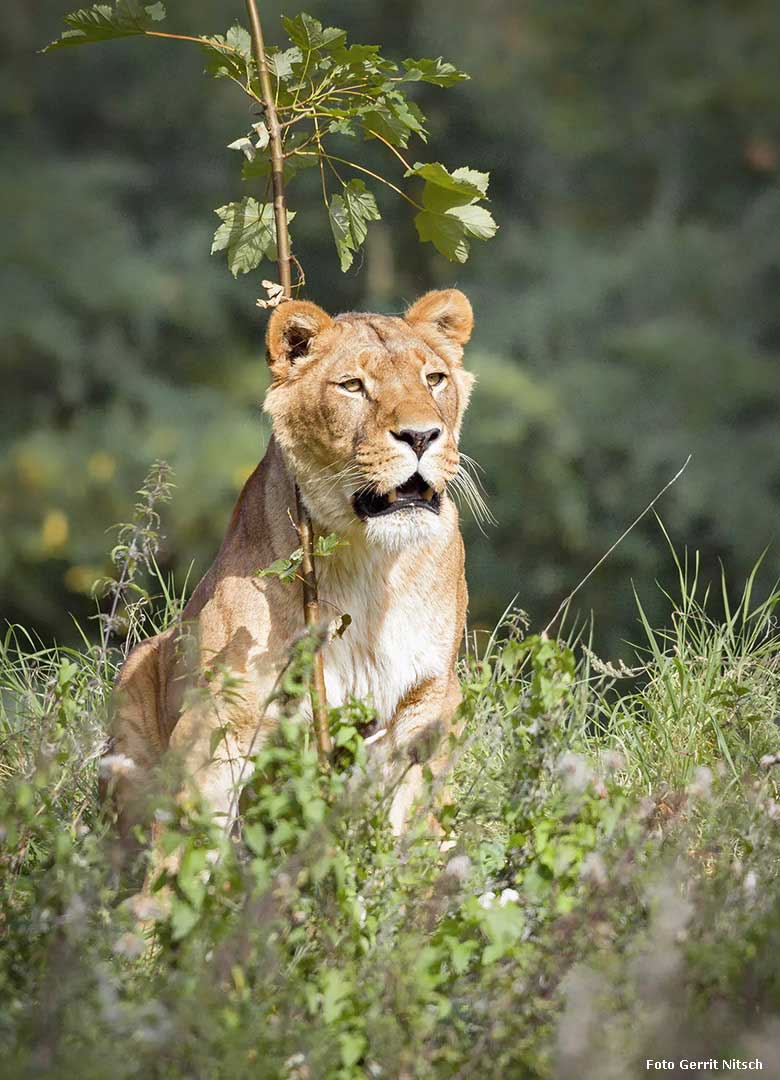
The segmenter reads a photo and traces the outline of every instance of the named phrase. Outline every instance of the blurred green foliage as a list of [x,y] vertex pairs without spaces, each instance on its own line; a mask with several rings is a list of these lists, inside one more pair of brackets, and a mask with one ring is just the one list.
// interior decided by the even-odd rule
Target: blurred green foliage
[[[615,667],[581,643],[528,634],[524,614],[514,611],[483,650],[460,662],[463,731],[451,746],[454,768],[444,791],[431,778],[404,838],[391,836],[386,812],[392,795],[366,737],[374,712],[356,700],[329,711],[336,750],[329,771],[320,769],[310,727],[301,716],[317,637],[305,635],[292,646],[276,697],[280,722],[237,771],[240,825],[230,837],[180,775],[171,755],[148,786],[161,858],[141,850],[136,867],[118,876],[112,811],[98,800],[98,772],[109,787],[129,768],[124,755],[103,755],[105,712],[122,649],[43,648],[20,628],[0,638],[0,1045],[3,1077],[107,1080],[216,1078],[302,1080],[513,1078],[555,1080],[647,1077],[647,1059],[761,1059],[772,1077],[780,1012],[780,784],[776,713],[780,686],[779,591],[756,601],[752,575],[726,620],[712,618],[692,564],[672,558],[678,578],[661,631],[647,623],[632,669]],[[155,628],[150,606],[135,606],[127,635],[138,641]],[[218,694],[225,705],[242,693],[240,675],[227,669]],[[157,617],[171,626],[178,608],[168,595]],[[430,835],[431,809],[448,835]],[[145,869],[153,876],[152,890],[137,891]],[[141,570],[134,583],[163,584]]]
[[[502,227],[496,240],[458,271],[418,241],[405,210],[379,198],[383,221],[372,225],[366,258],[339,274],[312,169],[296,179],[297,253],[306,270],[308,296],[332,310],[366,307],[395,312],[427,287],[457,283],[474,301],[478,330],[469,356],[480,379],[464,435],[464,448],[481,461],[498,526],[483,537],[467,522],[472,622],[492,624],[515,592],[540,624],[691,452],[694,462],[660,507],[676,543],[700,547],[706,568],[723,556],[737,580],[778,532],[780,467],[775,449],[780,411],[778,284],[780,272],[780,82],[777,78],[780,9],[768,0],[656,3],[492,0],[477,11],[463,0],[352,5],[335,1],[304,5],[322,21],[347,27],[353,40],[378,42],[391,57],[441,54],[474,77],[443,95],[435,86],[413,88],[429,119],[432,158],[476,161],[491,172],[492,211]],[[192,560],[201,572],[214,554],[243,478],[261,456],[267,436],[258,408],[265,382],[256,274],[235,282],[209,250],[216,207],[255,190],[226,144],[247,131],[247,109],[233,87],[203,82],[200,51],[176,43],[130,41],[39,57],[34,52],[57,35],[68,3],[11,1],[6,7],[0,97],[0,193],[7,222],[0,233],[0,371],[3,381],[0,476],[2,614],[64,638],[71,633],[69,613],[90,611],[89,584],[106,569],[107,527],[127,517],[131,496],[154,458],[170,461],[179,487],[166,519],[165,565],[183,579]],[[627,578],[643,582],[661,574],[666,549],[650,521],[633,532],[578,598],[612,640],[634,632]],[[221,33],[244,12],[212,0],[170,1],[169,28],[186,33]],[[268,38],[276,41],[280,4],[263,4]],[[768,573],[780,571],[780,556],[770,549]]]

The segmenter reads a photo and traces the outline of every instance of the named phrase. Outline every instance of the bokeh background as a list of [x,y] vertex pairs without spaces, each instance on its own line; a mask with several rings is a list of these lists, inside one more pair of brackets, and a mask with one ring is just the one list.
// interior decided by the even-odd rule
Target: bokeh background
[[[415,91],[429,118],[430,141],[421,158],[491,170],[491,204],[501,232],[459,268],[419,245],[404,204],[383,201],[384,221],[370,229],[367,256],[342,276],[310,173],[291,186],[296,248],[307,274],[307,295],[332,311],[354,308],[397,311],[426,288],[456,284],[471,295],[478,321],[468,360],[480,379],[465,431],[465,448],[481,462],[498,527],[483,536],[466,520],[472,624],[491,625],[514,595],[542,626],[565,595],[687,458],[694,460],[659,508],[675,544],[701,550],[705,572],[716,576],[721,558],[736,589],[766,545],[765,575],[780,571],[777,535],[780,510],[780,9],[774,0],[588,0],[402,0],[355,3],[308,1],[305,10],[396,57],[444,55],[474,78],[448,91],[421,86]],[[205,79],[198,48],[138,39],[40,56],[34,51],[59,34],[69,0],[10,0],[5,4],[0,105],[0,359],[3,396],[0,425],[0,614],[62,641],[94,610],[90,584],[107,569],[112,524],[126,519],[149,464],[162,457],[174,468],[178,491],[165,514],[163,564],[182,580],[191,562],[202,573],[215,553],[241,484],[263,452],[268,433],[259,408],[265,383],[258,273],[233,281],[220,257],[208,255],[217,206],[251,192],[239,179],[241,158],[224,147],[247,130],[247,106],[234,87]],[[580,610],[595,612],[597,637],[612,649],[635,634],[634,582],[653,614],[664,603],[653,581],[668,581],[672,561],[658,525],[650,517],[627,538],[578,597]],[[169,29],[185,33],[222,32],[245,11],[239,0],[167,0]],[[280,42],[279,4],[263,3],[267,37]]]

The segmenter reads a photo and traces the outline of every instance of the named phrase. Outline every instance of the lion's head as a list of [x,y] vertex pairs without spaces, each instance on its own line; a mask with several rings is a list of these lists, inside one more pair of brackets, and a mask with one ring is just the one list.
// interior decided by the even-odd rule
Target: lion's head
[[401,317],[349,313],[333,318],[313,303],[289,300],[275,310],[268,325],[267,342],[272,381],[265,400],[265,410],[272,418],[274,434],[298,483],[307,508],[321,528],[344,533],[362,529],[369,542],[394,547],[432,536],[447,510],[446,488],[459,474],[458,437],[474,378],[462,366],[462,351],[472,332],[473,316],[468,299],[456,289],[427,293]]

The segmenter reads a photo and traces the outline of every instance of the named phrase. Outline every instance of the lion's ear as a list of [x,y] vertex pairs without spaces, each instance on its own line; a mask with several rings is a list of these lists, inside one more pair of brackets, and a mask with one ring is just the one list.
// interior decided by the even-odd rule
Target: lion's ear
[[455,289],[449,289],[428,292],[414,303],[405,314],[405,321],[416,328],[430,327],[461,348],[468,342],[472,332],[474,319],[471,304],[463,293]]
[[324,310],[312,302],[299,300],[290,300],[282,303],[275,309],[269,321],[266,338],[269,365],[275,378],[283,378],[296,362],[308,354],[317,336],[333,324],[333,320]]

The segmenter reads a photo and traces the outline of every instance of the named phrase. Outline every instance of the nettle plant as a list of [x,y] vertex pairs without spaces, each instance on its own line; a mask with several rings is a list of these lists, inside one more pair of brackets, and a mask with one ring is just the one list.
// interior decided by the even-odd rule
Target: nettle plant
[[[282,19],[290,46],[263,48],[280,138],[284,181],[288,184],[303,168],[319,168],[322,194],[342,271],[347,271],[366,240],[368,225],[381,217],[371,185],[385,185],[412,207],[419,240],[432,243],[449,261],[466,262],[472,240],[488,240],[498,228],[485,205],[489,174],[464,167],[449,169],[439,162],[425,163],[407,158],[406,151],[413,138],[426,143],[426,119],[418,104],[407,96],[408,87],[420,82],[448,88],[470,77],[440,57],[394,61],[383,56],[378,45],[347,44],[347,34],[304,13]],[[225,35],[195,36],[167,33],[160,28],[166,13],[162,3],[144,5],[134,0],[119,0],[113,5],[101,4],[64,16],[68,29],[44,51],[132,36],[173,39],[198,45],[205,55],[208,75],[232,80],[264,116],[228,145],[244,156],[242,179],[257,185],[258,195],[247,195],[215,210],[221,221],[214,237],[212,252],[224,252],[234,277],[257,269],[264,259],[276,261],[279,255],[272,184],[274,133],[251,33],[236,23]],[[356,140],[377,141],[387,149],[393,179],[356,161]],[[284,285],[268,281],[262,306],[277,304],[284,295]],[[303,275],[294,256],[299,272],[295,289],[303,286]],[[287,210],[287,224],[295,216]]]

